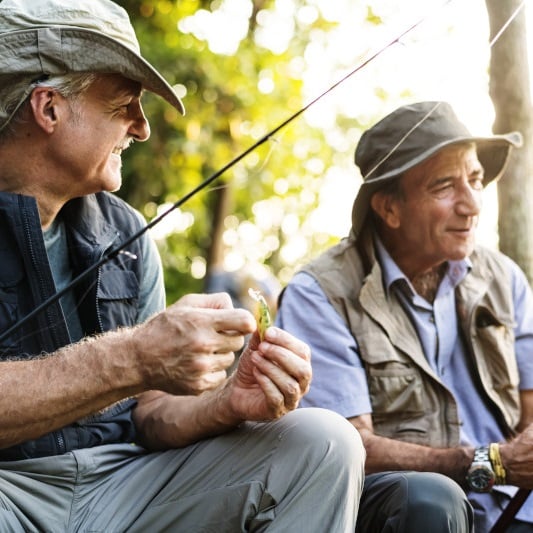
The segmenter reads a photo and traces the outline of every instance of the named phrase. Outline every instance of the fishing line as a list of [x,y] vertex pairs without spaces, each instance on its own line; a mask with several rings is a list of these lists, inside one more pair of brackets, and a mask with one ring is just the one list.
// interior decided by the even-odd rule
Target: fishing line
[[[52,304],[57,301],[92,272],[120,253],[129,253],[126,248],[161,221],[176,209],[180,207],[199,192],[210,184],[248,155],[301,115],[311,107],[377,58],[388,49],[401,41],[401,39],[411,32],[437,11],[436,10],[422,17],[390,41],[320,94],[260,138],[248,148],[199,184],[188,193],[125,240],[115,248],[103,253],[100,259],[79,274],[67,285],[39,305],[0,335],[0,343]],[[508,22],[504,25],[503,30],[507,28],[511,20],[517,15],[516,11]],[[443,8],[453,0],[446,0],[438,9]],[[504,31],[500,31],[491,44],[492,46]]]
[[527,0],[522,0],[521,4],[520,4],[503,25],[497,33],[489,43],[489,48],[492,48],[494,44],[498,41],[501,36],[523,8]]
[[[415,124],[410,128],[390,150],[390,151],[381,158],[369,171],[364,177],[365,180],[376,171],[388,158],[392,156],[411,134],[414,131],[432,115],[438,108],[442,102],[436,102],[434,106]],[[519,13],[524,6],[527,0],[522,0],[521,4],[516,9],[502,26],[495,36],[489,43],[489,49],[491,49]]]

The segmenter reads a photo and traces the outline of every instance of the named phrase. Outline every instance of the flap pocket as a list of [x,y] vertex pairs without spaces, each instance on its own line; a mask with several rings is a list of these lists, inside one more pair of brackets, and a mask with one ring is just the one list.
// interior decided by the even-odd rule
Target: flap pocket
[[424,412],[423,393],[422,381],[417,372],[407,368],[400,369],[398,365],[394,365],[386,369],[369,369],[369,387],[374,416],[378,417],[382,416],[387,417],[394,414],[401,418],[416,415],[420,415]]
[[97,294],[98,299],[114,300],[134,299],[138,297],[139,291],[139,282],[134,272],[115,269],[101,271]]

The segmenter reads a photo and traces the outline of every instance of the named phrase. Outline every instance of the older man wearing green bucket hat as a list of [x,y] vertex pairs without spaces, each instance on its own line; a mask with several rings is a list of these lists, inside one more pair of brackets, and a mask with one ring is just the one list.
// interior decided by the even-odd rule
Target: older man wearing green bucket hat
[[[446,102],[430,101],[401,106],[362,134],[354,157],[364,179],[353,205],[351,235],[303,268],[285,289],[276,322],[312,346],[314,379],[302,405],[328,407],[349,419],[360,431],[367,450],[367,473],[358,522],[358,531],[469,532],[474,520],[477,532],[488,532],[518,487],[533,487],[533,395],[533,300],[528,282],[516,264],[502,254],[475,245],[475,234],[485,185],[501,177],[512,148],[521,145],[519,133],[474,138]],[[533,506],[526,502],[508,531],[532,531]]]
[[[51,532],[270,531],[353,532],[363,480],[364,450],[358,432],[342,416],[320,409],[294,410],[311,381],[310,349],[294,336],[271,326],[260,340],[252,314],[232,307],[228,294],[188,295],[166,309],[160,259],[140,214],[111,193],[121,185],[121,153],[134,141],[145,141],[151,133],[141,105],[142,90],[154,91],[183,113],[183,105],[169,84],[143,57],[126,12],[110,0],[0,0],[0,383],[0,532]],[[251,336],[233,375],[225,375],[247,336]]]

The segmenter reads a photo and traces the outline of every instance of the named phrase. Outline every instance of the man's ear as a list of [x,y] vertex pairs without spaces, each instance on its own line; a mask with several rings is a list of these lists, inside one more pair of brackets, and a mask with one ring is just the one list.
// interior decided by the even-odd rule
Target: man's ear
[[383,222],[387,226],[392,229],[397,229],[400,225],[400,221],[398,204],[399,200],[391,194],[388,194],[383,191],[378,191],[373,194],[370,203],[373,210]]
[[57,116],[58,92],[48,87],[36,87],[32,92],[30,98],[30,104],[35,121],[35,123],[47,133],[53,133],[55,127],[57,123]]

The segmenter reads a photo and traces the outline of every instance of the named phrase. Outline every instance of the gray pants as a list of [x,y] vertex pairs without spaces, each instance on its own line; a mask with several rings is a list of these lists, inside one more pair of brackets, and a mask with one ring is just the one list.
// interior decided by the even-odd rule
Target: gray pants
[[46,458],[0,463],[0,532],[137,532],[141,533],[178,532],[191,533],[255,531],[284,532],[353,532],[363,483],[364,450],[358,433],[346,420],[332,412],[320,409],[299,409],[274,422],[263,424],[249,424],[219,437],[202,441],[186,448],[149,454],[135,445],[107,445]]
[[367,476],[361,501],[359,517],[357,524],[357,533],[468,533],[473,531],[474,517],[472,508],[462,488],[448,477],[436,473],[404,471],[406,472],[386,472]]

